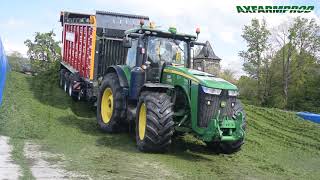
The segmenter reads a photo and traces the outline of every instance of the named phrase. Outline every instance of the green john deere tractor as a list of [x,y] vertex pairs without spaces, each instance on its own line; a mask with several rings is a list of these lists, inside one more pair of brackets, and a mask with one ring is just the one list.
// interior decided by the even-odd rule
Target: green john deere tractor
[[175,28],[164,31],[153,28],[141,26],[141,28],[126,30],[123,45],[128,49],[126,65],[116,65],[117,70],[106,74],[101,84],[98,97],[98,121],[102,129],[111,132],[117,131],[127,124],[135,124],[136,140],[138,149],[142,151],[163,151],[170,145],[173,134],[189,132],[205,142],[211,148],[220,148],[225,152],[231,153],[239,149],[244,141],[246,121],[241,102],[237,99],[238,91],[236,86],[224,80],[207,73],[191,69],[191,52],[194,45],[206,45],[196,42],[196,36],[177,33]]

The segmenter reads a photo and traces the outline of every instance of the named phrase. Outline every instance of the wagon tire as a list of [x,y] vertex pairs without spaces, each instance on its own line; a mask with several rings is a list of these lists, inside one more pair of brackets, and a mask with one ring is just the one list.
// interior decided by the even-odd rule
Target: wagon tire
[[68,93],[69,81],[69,77],[70,73],[69,72],[65,72],[64,75],[64,88],[63,88],[66,93]]
[[65,76],[64,75],[66,71],[66,69],[62,69],[60,70],[59,79],[59,87],[63,89],[64,88]]

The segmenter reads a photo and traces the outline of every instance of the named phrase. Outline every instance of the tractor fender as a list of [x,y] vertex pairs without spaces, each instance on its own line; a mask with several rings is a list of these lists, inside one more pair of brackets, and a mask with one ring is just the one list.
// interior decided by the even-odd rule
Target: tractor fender
[[106,73],[106,74],[111,73],[116,73],[118,77],[120,85],[120,87],[127,88],[129,87],[128,81],[124,72],[122,68],[118,66],[111,66],[107,68]]
[[191,98],[190,100],[191,96],[192,95],[190,95],[185,87],[178,85],[177,84],[174,88],[176,89],[174,90],[180,90],[184,95],[187,99],[187,102],[190,108],[191,108]]
[[141,93],[141,92],[149,90],[147,91],[160,91],[173,90],[174,88],[174,86],[166,84],[158,83],[145,83],[142,87],[140,91],[140,95]]

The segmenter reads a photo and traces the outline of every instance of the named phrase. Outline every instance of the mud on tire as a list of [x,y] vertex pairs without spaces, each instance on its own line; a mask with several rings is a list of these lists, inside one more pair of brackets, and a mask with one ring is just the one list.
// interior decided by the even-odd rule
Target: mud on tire
[[[119,132],[122,128],[121,126],[126,116],[126,106],[125,99],[122,92],[123,90],[120,86],[118,78],[116,74],[114,73],[110,73],[105,76],[105,77],[99,89],[98,97],[97,102],[97,121],[100,127],[103,131],[111,133],[115,132]],[[102,106],[103,96],[104,92],[108,89],[111,89],[112,93],[113,102],[112,107],[112,113],[111,117],[109,121],[103,119],[102,112],[103,111]]]
[[[173,134],[173,124],[174,126],[173,117],[173,104],[171,101],[171,97],[165,93],[159,92],[151,92],[147,91],[142,93],[139,99],[137,111],[136,124],[136,138],[137,146],[140,151],[147,152],[161,152],[166,151],[168,147],[171,143],[171,138]],[[140,111],[144,104],[146,113],[145,131],[144,136],[140,137],[139,131],[141,131],[141,126],[139,129],[139,125],[143,122],[143,117],[140,117]]]

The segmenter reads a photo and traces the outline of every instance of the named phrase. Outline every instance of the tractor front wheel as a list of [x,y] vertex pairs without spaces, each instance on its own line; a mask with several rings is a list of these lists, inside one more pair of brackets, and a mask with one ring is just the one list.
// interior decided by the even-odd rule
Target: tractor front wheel
[[173,117],[173,104],[171,101],[171,97],[165,93],[145,91],[141,93],[138,104],[136,122],[136,138],[137,146],[140,151],[147,152],[162,152],[166,150],[171,143],[171,138],[173,134],[173,124],[174,126]]
[[231,154],[238,151],[244,143],[244,140],[242,139],[239,140],[234,142],[222,142],[220,145],[221,150],[222,152],[227,154]]

